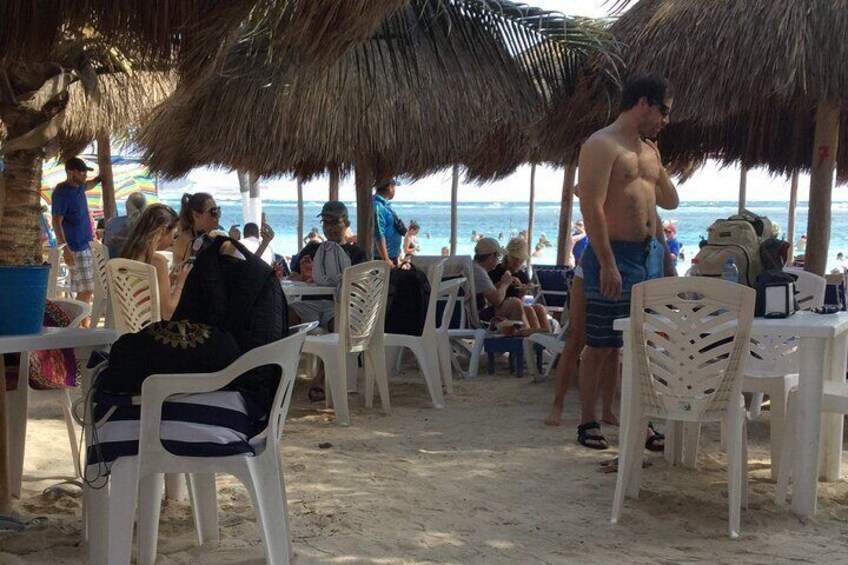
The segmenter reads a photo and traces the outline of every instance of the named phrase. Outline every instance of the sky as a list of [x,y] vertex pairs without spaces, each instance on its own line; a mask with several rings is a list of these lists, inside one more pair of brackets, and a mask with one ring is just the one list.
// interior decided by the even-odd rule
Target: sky
[[[738,197],[740,170],[738,166],[723,168],[714,162],[709,162],[686,182],[677,186],[682,201],[736,201]],[[503,180],[482,185],[460,183],[459,198],[463,201],[523,201],[529,198],[530,166],[520,168],[512,175]],[[238,182],[234,172],[203,168],[193,171],[186,179],[171,186],[171,190],[188,191],[201,190],[212,191],[224,198],[238,199]],[[450,201],[451,176],[449,170],[428,177],[412,184],[406,184],[397,192],[396,199],[400,201]],[[749,201],[788,200],[790,189],[789,178],[773,177],[763,170],[753,169],[747,175],[747,197]],[[524,0],[525,3],[575,16],[600,17],[607,16],[611,0]],[[536,179],[536,201],[560,201],[564,171],[550,167],[538,167]],[[263,199],[296,200],[296,184],[291,179],[261,179]],[[328,178],[320,178],[303,186],[306,200],[320,200],[326,198]],[[340,187],[340,199],[345,200],[356,200],[352,179],[344,179]],[[800,175],[798,200],[807,200],[809,186],[809,175]],[[833,196],[834,201],[848,200],[847,188],[836,186]]]

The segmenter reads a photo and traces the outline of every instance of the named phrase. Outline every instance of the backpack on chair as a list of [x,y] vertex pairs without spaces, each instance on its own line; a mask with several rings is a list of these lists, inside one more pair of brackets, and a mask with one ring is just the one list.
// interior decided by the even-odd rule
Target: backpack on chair
[[345,270],[352,265],[350,257],[338,243],[331,241],[326,241],[321,243],[315,253],[313,260],[312,280],[319,286],[328,286],[337,287],[341,284],[343,276]]

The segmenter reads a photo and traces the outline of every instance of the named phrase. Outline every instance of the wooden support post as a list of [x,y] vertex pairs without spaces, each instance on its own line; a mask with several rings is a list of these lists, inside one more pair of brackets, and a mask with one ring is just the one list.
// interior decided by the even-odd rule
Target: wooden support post
[[788,263],[791,265],[794,258],[795,226],[795,221],[797,202],[797,196],[799,177],[799,172],[797,169],[792,173],[791,182],[789,206],[787,232],[787,239],[791,247],[788,259]]
[[451,199],[450,230],[450,255],[452,256],[456,255],[457,250],[458,212],[458,196],[459,174],[459,166],[454,164],[452,171]]
[[370,172],[365,166],[357,166],[355,169],[355,178],[357,209],[357,245],[364,250],[369,261],[374,258],[373,242],[374,222],[374,217],[372,187],[371,176]]
[[527,236],[528,256],[527,265],[529,266],[532,261],[532,255],[534,251],[533,238],[533,234],[535,215],[535,189],[536,163],[531,164],[530,187],[528,223]]
[[575,178],[577,168],[576,163],[572,163],[567,165],[564,171],[561,205],[557,243],[557,248],[556,265],[565,265],[571,253],[572,244],[571,229]]
[[296,182],[297,184],[297,200],[298,198],[297,207],[297,246],[298,252],[302,249],[304,240],[304,212],[303,189],[302,181],[298,178]]
[[823,276],[826,268],[831,227],[831,206],[833,181],[838,143],[840,110],[838,106],[828,102],[823,102],[817,107],[814,140],[812,151],[807,240],[805,255],[805,270]]
[[328,196],[330,201],[335,201],[339,200],[340,171],[338,167],[330,165],[329,170],[329,192]]
[[742,165],[741,169],[740,178],[739,190],[738,209],[739,214],[746,208],[747,192],[747,177],[748,169],[746,165]]
[[111,154],[110,137],[106,134],[97,137],[97,155],[99,174],[101,179],[103,212],[105,220],[109,220],[117,215],[117,208],[112,166]]

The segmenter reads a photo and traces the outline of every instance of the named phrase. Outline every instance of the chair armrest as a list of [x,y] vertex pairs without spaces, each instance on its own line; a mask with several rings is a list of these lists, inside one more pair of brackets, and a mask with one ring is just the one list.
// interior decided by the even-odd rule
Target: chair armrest
[[439,286],[438,291],[440,295],[456,288],[457,289],[465,283],[466,279],[464,277],[460,277],[444,281],[442,281]]

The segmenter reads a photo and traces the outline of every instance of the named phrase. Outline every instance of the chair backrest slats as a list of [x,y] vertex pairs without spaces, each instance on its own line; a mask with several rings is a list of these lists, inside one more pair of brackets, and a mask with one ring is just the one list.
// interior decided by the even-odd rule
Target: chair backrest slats
[[155,267],[146,263],[124,259],[112,259],[107,262],[108,287],[115,319],[115,328],[119,334],[138,332],[151,323],[161,321],[161,316],[158,283]]
[[732,399],[741,393],[741,374],[749,351],[755,292],[745,286],[700,277],[659,279],[635,285],[632,290],[631,315],[631,342],[634,375],[640,389],[646,416],[693,421],[720,419]]
[[357,352],[366,350],[376,336],[383,336],[386,305],[389,287],[389,266],[383,261],[371,261],[350,267],[345,269],[339,297],[340,302],[338,326],[340,341],[348,352]]

